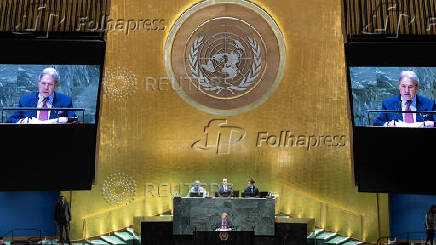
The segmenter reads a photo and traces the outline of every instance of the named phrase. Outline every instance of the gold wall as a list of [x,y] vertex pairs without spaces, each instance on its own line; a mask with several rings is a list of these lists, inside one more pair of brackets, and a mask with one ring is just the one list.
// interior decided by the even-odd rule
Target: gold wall
[[[157,196],[159,182],[171,184],[171,188],[176,189],[178,184],[191,182],[197,178],[205,183],[217,183],[225,175],[240,191],[252,176],[261,190],[272,191],[280,195],[276,211],[298,217],[311,217],[316,219],[316,224],[327,229],[368,241],[376,241],[378,237],[388,233],[388,203],[386,195],[359,193],[353,183],[350,145],[351,141],[341,20],[341,0],[257,0],[251,1],[260,6],[274,18],[283,34],[286,47],[286,63],[284,76],[278,88],[266,102],[251,111],[239,115],[223,117],[200,111],[185,102],[163,79],[159,88],[152,89],[147,78],[167,77],[164,61],[164,47],[169,30],[177,18],[188,8],[199,1],[193,0],[112,0],[110,13],[113,20],[120,20],[118,28],[108,29],[107,45],[105,88],[102,98],[100,129],[100,142],[96,181],[91,191],[77,191],[71,193],[72,213],[72,239],[80,239],[95,236],[132,225],[133,216],[146,216],[171,211],[171,198],[165,195],[169,187],[160,185],[161,198]],[[232,146],[230,154],[217,154],[213,150],[201,151],[191,148],[192,143],[204,137],[203,129],[211,119],[227,119],[229,124],[243,128],[247,133],[243,142]],[[270,147],[264,144],[260,147],[256,146],[258,132],[266,132],[270,135],[277,135],[288,130],[296,135],[315,136],[343,136],[344,146],[331,147],[323,145],[309,149],[305,147]],[[127,33],[120,23],[130,20],[158,19],[158,30],[146,30],[141,27]],[[126,201],[119,206],[114,206],[117,199]]]

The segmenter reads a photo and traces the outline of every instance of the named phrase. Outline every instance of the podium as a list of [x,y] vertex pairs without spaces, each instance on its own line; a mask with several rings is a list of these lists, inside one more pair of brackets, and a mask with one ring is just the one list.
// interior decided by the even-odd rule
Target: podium
[[[4,111],[49,111],[57,114],[58,115],[65,113],[70,111],[81,112],[82,116],[82,119],[85,123],[85,109],[83,108],[53,108],[55,107],[50,108],[46,108],[26,107],[2,107],[4,108],[0,108],[1,113],[1,117],[0,122],[4,124]],[[66,122],[71,123],[69,120],[74,119],[74,123],[77,119],[78,118],[70,118],[66,117],[68,121]],[[51,124],[55,124],[53,121]],[[51,120],[47,120],[47,122],[49,121]]]
[[217,221],[220,221],[221,214],[225,212],[229,215],[229,219],[233,224],[238,226],[238,231],[253,231],[253,227],[256,236],[274,236],[275,212],[275,198],[202,198],[176,197],[173,200],[174,217],[173,222],[173,235],[191,235],[196,231],[207,231],[214,227]]
[[204,244],[211,245],[250,245],[254,244],[254,231],[195,231],[194,234],[194,244],[197,245],[206,245]]
[[[399,124],[400,127],[420,127],[425,128],[426,126],[425,121],[429,121],[433,122],[434,120],[434,116],[432,115],[436,114],[436,111],[412,111],[392,110],[367,110],[368,124],[368,126],[372,125],[371,122],[371,113],[387,114],[392,113],[396,114],[401,113],[406,113],[415,114],[417,122],[413,123],[404,123],[400,121]],[[395,122],[394,124],[389,126],[391,126],[396,127]],[[429,126],[433,128],[434,125]]]

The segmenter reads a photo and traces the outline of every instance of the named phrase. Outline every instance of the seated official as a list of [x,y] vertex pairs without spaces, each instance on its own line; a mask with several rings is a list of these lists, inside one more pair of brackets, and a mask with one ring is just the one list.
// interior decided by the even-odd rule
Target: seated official
[[223,213],[221,216],[221,221],[216,223],[215,228],[215,230],[229,230],[233,229],[233,226],[231,222],[229,220],[228,222],[228,217],[227,213]]
[[[55,90],[58,86],[60,77],[57,71],[53,68],[45,68],[41,73],[39,77],[38,88],[39,92],[32,93],[21,97],[19,101],[19,107],[48,108],[72,108],[73,106],[71,97],[60,93],[56,93]],[[8,118],[7,123],[27,123],[30,119],[34,118],[40,121],[46,121],[50,119],[55,119],[61,117],[76,117],[75,112],[71,111],[16,111]]]
[[[409,111],[436,111],[436,105],[434,100],[418,95],[419,79],[415,72],[411,71],[404,71],[400,73],[399,86],[400,94],[394,96],[384,100],[382,104],[382,110]],[[374,126],[396,126],[396,122],[402,122],[398,124],[404,126],[416,124],[417,128],[419,124],[418,122],[426,122],[425,126],[429,125],[433,127],[436,120],[436,114],[414,113],[393,113],[381,112],[373,123]]]
[[202,187],[200,185],[200,181],[196,180],[194,183],[194,185],[190,190],[188,193],[187,197],[188,197],[192,194],[190,193],[197,193],[201,195],[202,197],[206,197],[206,190]]
[[260,193],[258,188],[254,185],[255,183],[256,182],[252,179],[251,178],[248,182],[248,186],[244,189],[244,193],[250,193],[250,196],[259,197],[260,197]]
[[228,186],[228,181],[225,177],[222,181],[222,186],[219,187],[218,192],[219,196],[226,197],[230,196],[232,193],[232,187],[230,186]]

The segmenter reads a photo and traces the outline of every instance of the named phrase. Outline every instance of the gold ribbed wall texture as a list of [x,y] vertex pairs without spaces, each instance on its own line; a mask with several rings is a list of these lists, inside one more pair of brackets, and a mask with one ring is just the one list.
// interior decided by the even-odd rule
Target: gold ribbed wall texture
[[[72,205],[72,239],[82,239],[121,229],[133,225],[133,217],[155,215],[172,211],[171,194],[181,191],[185,196],[188,188],[185,184],[198,179],[214,191],[214,183],[219,183],[223,177],[227,177],[236,190],[243,190],[249,178],[254,178],[258,187],[264,191],[271,191],[280,195],[277,206],[277,212],[299,217],[315,218],[317,226],[368,241],[376,241],[378,237],[388,233],[388,209],[387,196],[367,193],[359,193],[353,183],[352,171],[350,126],[341,18],[341,0],[252,0],[274,19],[283,35],[286,52],[286,59],[283,77],[278,87],[264,103],[245,113],[230,116],[216,115],[199,110],[185,101],[169,84],[164,58],[165,44],[171,28],[182,13],[200,1],[188,0],[112,0],[107,41],[107,51],[102,102],[96,183],[90,191],[80,191],[69,193]],[[223,119],[222,123],[235,129],[235,134],[246,134],[238,143],[233,137],[229,149],[225,144],[217,151],[213,139],[222,130],[218,127],[208,127],[209,145],[205,145],[205,127],[213,119]],[[274,136],[267,144],[265,138],[274,135],[277,139],[286,134],[301,140],[288,146],[273,144]],[[306,143],[310,139],[319,142],[309,148]],[[193,147],[199,139],[203,147]]]

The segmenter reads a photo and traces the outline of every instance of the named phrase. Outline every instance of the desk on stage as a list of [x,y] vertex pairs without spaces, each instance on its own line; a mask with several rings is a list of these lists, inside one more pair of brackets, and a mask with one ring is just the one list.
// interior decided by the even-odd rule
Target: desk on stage
[[255,236],[274,236],[275,232],[274,224],[275,224],[275,198],[201,198],[175,197],[173,200],[173,235],[192,235],[196,231],[209,231],[214,229],[215,224],[221,220],[221,215],[224,211],[229,215],[228,218],[239,231],[254,231]]
[[230,245],[250,245],[254,244],[254,231],[196,231],[194,234],[194,245],[205,245],[203,244],[211,245],[223,245],[221,244]]

